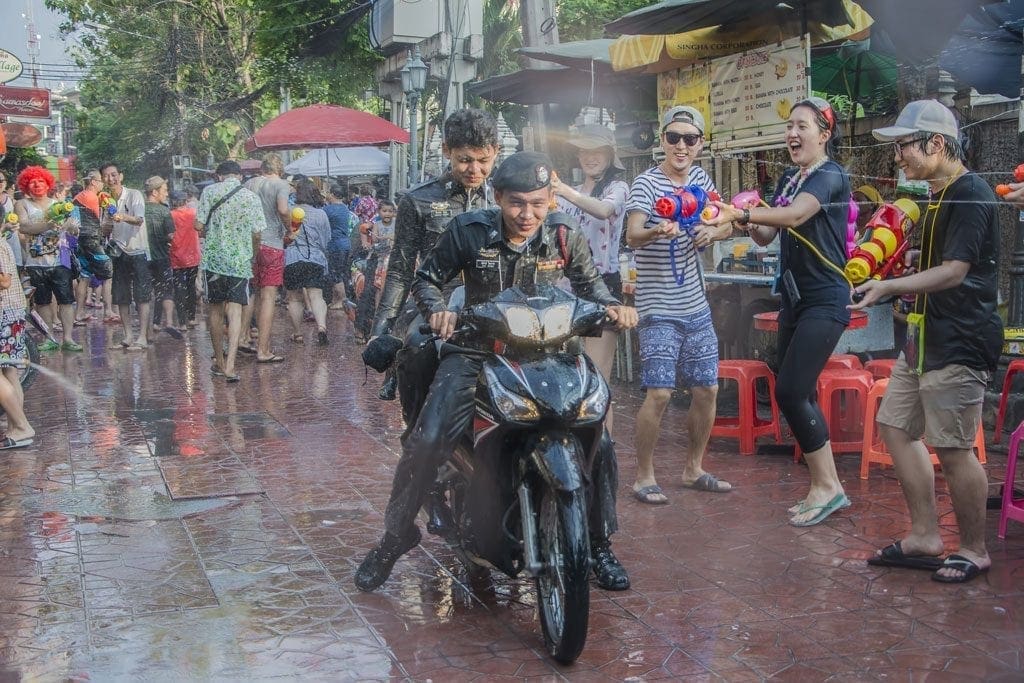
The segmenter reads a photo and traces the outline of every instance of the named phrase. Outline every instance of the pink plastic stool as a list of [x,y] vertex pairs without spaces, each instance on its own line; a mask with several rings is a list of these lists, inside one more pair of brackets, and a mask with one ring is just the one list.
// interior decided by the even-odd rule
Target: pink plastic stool
[[1017,461],[1019,457],[1021,443],[1024,438],[1024,420],[1012,434],[1008,452],[1006,474],[1003,486],[1003,495],[997,535],[1001,539],[1005,539],[1008,519],[1024,523],[1024,498],[1017,498],[1013,497]]
[[1013,377],[1016,373],[1024,372],[1024,359],[1016,359],[1011,361],[1008,365],[1003,384],[997,415],[995,426],[995,432],[993,436],[993,443],[999,443],[1001,439],[1007,405]]

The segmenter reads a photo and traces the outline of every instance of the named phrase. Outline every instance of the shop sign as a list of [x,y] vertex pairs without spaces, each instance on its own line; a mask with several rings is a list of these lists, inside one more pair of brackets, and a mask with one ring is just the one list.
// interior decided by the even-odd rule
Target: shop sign
[[19,77],[23,72],[23,64],[18,57],[6,50],[0,49],[0,83],[5,83],[13,80]]
[[39,118],[50,118],[50,93],[48,89],[0,86],[0,115]]

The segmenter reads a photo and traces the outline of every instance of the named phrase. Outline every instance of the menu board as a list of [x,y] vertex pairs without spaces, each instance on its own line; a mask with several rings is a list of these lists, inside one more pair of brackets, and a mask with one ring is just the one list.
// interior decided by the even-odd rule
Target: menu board
[[807,54],[800,38],[793,38],[772,46],[751,50],[711,61],[710,94],[715,146],[732,148],[781,142],[792,106],[809,95],[809,84],[806,77]]
[[[696,108],[704,116],[706,123],[712,120],[709,96],[710,82],[710,62],[705,62],[663,72],[658,74],[658,110],[661,115],[673,106],[684,105]],[[713,126],[709,126],[704,132],[707,139],[712,137]]]

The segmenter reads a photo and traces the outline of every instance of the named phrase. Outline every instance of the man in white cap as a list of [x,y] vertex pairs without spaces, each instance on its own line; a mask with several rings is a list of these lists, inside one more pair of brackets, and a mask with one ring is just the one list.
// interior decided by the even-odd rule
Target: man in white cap
[[[985,543],[985,523],[988,482],[985,471],[972,452],[980,422],[985,388],[1000,356],[1003,328],[996,310],[1000,228],[994,194],[988,183],[964,167],[957,121],[950,110],[934,99],[910,102],[899,115],[894,126],[873,130],[876,139],[894,142],[894,160],[909,180],[925,180],[931,189],[927,209],[920,222],[922,246],[918,273],[884,281],[869,280],[855,289],[864,298],[850,308],[861,309],[889,296],[917,294],[913,312],[908,317],[907,345],[896,364],[877,417],[883,438],[891,454],[911,516],[910,534],[878,552],[868,564],[931,570],[933,580],[948,583],[966,583],[991,566]],[[943,545],[937,520],[933,468],[922,438],[936,450],[947,483],[960,532],[960,548],[942,561]]]
[[636,432],[637,474],[633,487],[634,497],[646,504],[664,504],[668,501],[654,476],[653,453],[659,434],[662,415],[678,382],[689,388],[692,396],[687,418],[689,446],[682,474],[682,486],[704,491],[728,492],[732,485],[703,470],[702,461],[715,417],[718,375],[718,345],[698,257],[698,249],[732,234],[731,224],[716,227],[697,225],[692,235],[680,229],[679,222],[659,218],[652,210],[656,201],[682,187],[695,185],[709,192],[716,188],[706,172],[692,163],[703,149],[705,122],[700,112],[691,106],[675,106],[662,116],[661,141],[666,160],[634,179],[625,208],[627,244],[635,250],[637,265],[636,307],[640,316],[639,333],[642,385],[647,394],[637,416]]

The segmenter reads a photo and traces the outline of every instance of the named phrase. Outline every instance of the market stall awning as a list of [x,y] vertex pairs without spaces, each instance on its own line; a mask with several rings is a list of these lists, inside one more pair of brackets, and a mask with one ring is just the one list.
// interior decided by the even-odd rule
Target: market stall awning
[[[1007,4],[991,0],[857,0],[875,21],[872,31],[872,49],[894,54],[902,62],[908,64],[919,64],[935,57],[942,51],[969,13],[980,13],[981,6]],[[1016,68],[1019,81],[1019,63]]]
[[526,69],[477,81],[466,85],[467,92],[491,101],[516,103],[525,105],[554,103],[599,106],[617,110],[628,109],[649,108],[656,100],[656,80],[653,76],[642,74],[604,74],[565,67],[556,67],[549,69]]
[[785,21],[788,15],[806,12],[806,21],[832,26],[839,26],[851,23],[844,0],[791,0],[785,3],[774,0],[668,0],[628,13],[604,26],[608,33],[634,35],[663,35],[717,26],[729,26],[745,23],[755,16],[761,21]]
[[385,175],[390,172],[391,158],[387,153],[375,147],[354,147],[348,148],[315,149],[287,165],[285,169],[288,174],[302,174],[307,176],[322,177]]
[[1009,2],[986,5],[981,12],[968,15],[939,55],[939,65],[964,83],[984,94],[999,94],[1012,99],[1019,97],[1021,85],[1020,70],[1022,55],[1022,29],[1024,25],[1024,0],[1010,0]]
[[[647,72],[656,73],[698,61],[721,57],[767,46],[801,34],[802,24],[799,14],[787,11],[783,21],[772,23],[752,15],[739,24],[706,26],[679,33],[660,35],[627,35],[616,39],[609,48],[613,69],[620,71],[646,67]],[[809,21],[808,26],[813,46],[841,40],[863,38],[872,23],[871,17],[852,0],[841,0],[850,23],[833,25],[817,21]]]
[[344,147],[388,144],[392,142],[409,143],[409,133],[388,121],[375,115],[337,105],[318,104],[290,110],[276,117],[258,130],[245,142],[245,149],[249,152],[256,150],[264,151],[298,149]]
[[518,49],[518,53],[524,56],[561,65],[584,70],[589,69],[593,64],[611,65],[611,60],[609,48],[616,40],[609,38],[578,41],[535,47],[526,47]]

